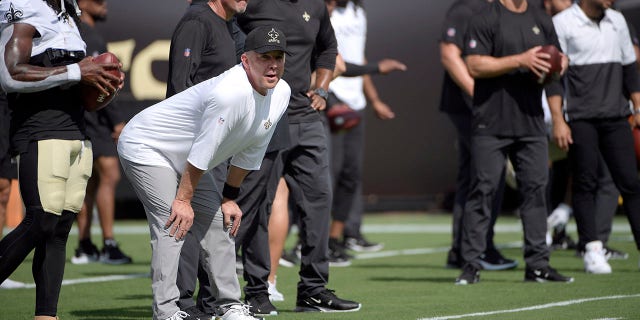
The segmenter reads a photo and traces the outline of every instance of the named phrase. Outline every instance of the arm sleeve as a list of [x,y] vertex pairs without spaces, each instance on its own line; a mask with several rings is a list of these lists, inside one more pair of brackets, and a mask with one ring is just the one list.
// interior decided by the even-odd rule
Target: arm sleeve
[[346,68],[345,72],[340,76],[349,77],[356,77],[369,74],[375,74],[379,73],[379,68],[377,63],[371,63],[364,65],[353,64],[345,61]]
[[316,38],[316,45],[315,49],[317,53],[316,57],[315,66],[317,68],[322,68],[332,70],[334,70],[337,53],[337,42],[334,31],[332,27],[328,13],[326,8],[323,3],[323,6],[324,13],[321,19],[320,29]]
[[169,97],[186,89],[194,85],[193,78],[198,69],[202,59],[202,51],[207,42],[207,33],[203,24],[198,21],[192,20],[178,25],[172,37],[171,43],[169,72],[166,97]]
[[14,92],[25,93],[36,92],[45,90],[66,84],[79,82],[81,78],[81,73],[79,65],[77,63],[66,66],[67,70],[66,72],[54,75],[39,81],[19,81],[12,78],[6,66],[5,53],[6,44],[13,34],[13,26],[9,26],[4,29],[0,35],[0,83],[2,90],[6,93],[10,93]]

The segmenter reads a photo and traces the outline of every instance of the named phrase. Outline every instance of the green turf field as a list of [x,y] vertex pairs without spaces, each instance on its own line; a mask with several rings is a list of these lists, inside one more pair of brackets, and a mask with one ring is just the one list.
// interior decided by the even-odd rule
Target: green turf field
[[[353,313],[309,314],[293,313],[297,272],[295,268],[280,268],[277,287],[285,296],[286,301],[276,304],[281,314],[270,319],[515,319],[640,319],[640,272],[638,268],[638,254],[625,219],[617,216],[609,246],[630,253],[630,259],[610,261],[614,272],[610,275],[587,275],[582,270],[582,260],[569,251],[554,251],[550,263],[564,274],[574,276],[576,281],[570,284],[546,283],[523,283],[524,269],[519,245],[522,235],[519,220],[510,216],[501,217],[498,224],[496,242],[505,246],[502,253],[511,258],[517,258],[520,264],[516,271],[482,271],[480,283],[468,286],[454,286],[454,280],[460,271],[444,269],[446,251],[449,244],[449,230],[450,216],[431,214],[387,214],[366,216],[365,229],[370,240],[384,242],[386,248],[380,253],[359,255],[350,268],[332,268],[328,287],[342,297],[357,300],[363,304],[361,311]],[[122,250],[133,256],[134,265],[112,266],[97,264],[78,266],[67,263],[65,281],[72,282],[63,286],[59,307],[60,320],[85,319],[151,319],[151,296],[150,279],[145,275],[149,272],[150,252],[146,222],[119,222],[116,231]],[[0,320],[32,319],[35,289],[0,290]],[[11,279],[32,284],[30,269],[31,257],[12,275]],[[72,256],[78,238],[72,235],[69,241],[67,256]],[[100,241],[99,230],[95,228],[94,241]],[[571,225],[570,231],[575,240],[575,226]]]

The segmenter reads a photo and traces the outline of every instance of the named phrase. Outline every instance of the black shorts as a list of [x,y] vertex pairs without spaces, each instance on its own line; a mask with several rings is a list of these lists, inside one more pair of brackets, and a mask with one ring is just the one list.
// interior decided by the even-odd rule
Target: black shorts
[[93,156],[94,160],[101,156],[110,157],[118,157],[116,144],[111,136],[112,132],[112,126],[106,118],[96,112],[92,112],[90,113],[85,113],[86,125],[86,132],[92,143]]
[[11,161],[12,159],[7,155],[6,157],[0,158],[0,178],[9,179],[17,179],[17,165],[15,162]]

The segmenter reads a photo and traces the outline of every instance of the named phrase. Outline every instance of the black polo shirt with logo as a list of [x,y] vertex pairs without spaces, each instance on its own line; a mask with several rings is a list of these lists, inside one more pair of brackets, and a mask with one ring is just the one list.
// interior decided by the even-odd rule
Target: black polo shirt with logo
[[[499,76],[490,78],[475,78],[473,106],[473,134],[507,137],[542,136],[546,135],[541,99],[543,87],[538,85],[532,72],[524,67]],[[521,13],[512,12],[503,6],[499,1],[495,1],[485,10],[475,16],[472,20],[465,39],[465,55],[487,55],[499,58],[519,54],[533,47],[552,44],[560,48],[551,18],[530,3],[526,11]],[[557,86],[552,92],[557,92]]]

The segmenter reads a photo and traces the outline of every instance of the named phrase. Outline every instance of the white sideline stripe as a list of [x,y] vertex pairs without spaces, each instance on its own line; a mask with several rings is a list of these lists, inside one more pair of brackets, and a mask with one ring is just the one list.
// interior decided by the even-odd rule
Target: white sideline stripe
[[[412,249],[392,250],[376,252],[366,253],[361,253],[357,254],[355,258],[358,260],[373,259],[378,258],[391,257],[403,255],[412,255],[431,254],[436,253],[447,252],[451,247],[441,247],[439,248],[418,248]],[[517,241],[499,245],[496,246],[500,249],[505,248],[521,248],[523,244],[521,241]]]
[[527,307],[512,309],[483,312],[474,313],[458,315],[424,318],[420,318],[417,320],[439,320],[458,319],[470,317],[486,316],[491,315],[528,311],[545,309],[554,307],[565,306],[582,303],[589,302],[607,300],[614,300],[630,298],[640,298],[640,294],[635,294],[631,295],[621,295],[597,297],[571,300]]
[[[116,275],[96,277],[65,280],[62,281],[62,286],[89,283],[106,282],[122,280],[126,280],[138,278],[149,278],[151,274],[147,273],[142,274],[136,274]],[[22,286],[11,288],[2,288],[1,290],[26,289],[32,289],[36,287],[34,283],[26,283]]]
[[[451,233],[451,224],[435,224],[423,223],[421,224],[369,224],[361,226],[363,233],[376,233],[380,234],[397,233],[420,233],[443,234],[447,234]],[[149,230],[148,226],[121,226],[115,225],[114,230],[115,234],[148,234]],[[522,232],[522,227],[521,223],[511,223],[505,224],[497,223],[494,229],[497,233],[517,233]],[[625,222],[621,222],[613,225],[612,232],[630,232],[629,224]],[[97,224],[91,227],[91,234],[101,234],[101,229]],[[567,227],[567,231],[572,232],[576,232],[576,227],[575,223],[570,223]],[[73,228],[69,234],[77,235],[77,228]],[[11,231],[12,229],[4,227],[5,234]],[[292,233],[296,233],[298,228],[292,227]]]

